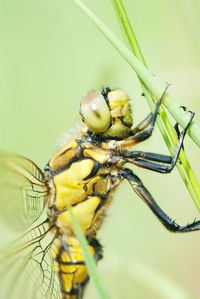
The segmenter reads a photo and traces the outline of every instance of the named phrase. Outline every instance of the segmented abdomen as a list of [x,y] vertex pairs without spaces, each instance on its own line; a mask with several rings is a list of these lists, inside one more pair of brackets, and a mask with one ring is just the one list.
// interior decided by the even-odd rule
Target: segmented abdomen
[[[59,279],[61,291],[64,299],[82,299],[85,287],[89,279],[89,277],[82,252],[82,250],[77,239],[73,237],[65,238],[61,237],[63,238],[58,240],[57,244],[52,253],[54,260],[55,271],[57,272]],[[91,253],[94,257],[96,261],[102,258],[102,252],[101,247],[99,243],[96,239],[94,239],[89,243],[88,248]]]

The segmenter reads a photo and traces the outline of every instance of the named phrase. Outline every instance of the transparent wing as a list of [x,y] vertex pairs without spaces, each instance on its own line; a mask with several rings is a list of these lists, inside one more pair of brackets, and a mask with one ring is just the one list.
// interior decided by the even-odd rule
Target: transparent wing
[[8,225],[13,228],[13,227],[19,229],[26,228],[36,221],[41,214],[45,206],[47,199],[49,190],[45,180],[44,174],[36,164],[30,160],[20,156],[8,154],[4,152],[0,152],[0,220],[1,220]]
[[14,243],[0,251],[0,299],[60,299],[62,298],[57,275],[55,271],[52,255],[52,251],[55,245],[56,233],[53,228],[50,227],[47,221],[45,221],[32,229]]

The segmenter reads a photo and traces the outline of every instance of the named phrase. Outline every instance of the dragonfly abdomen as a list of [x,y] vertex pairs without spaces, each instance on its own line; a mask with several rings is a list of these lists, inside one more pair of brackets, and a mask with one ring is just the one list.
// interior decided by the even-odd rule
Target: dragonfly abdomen
[[[86,285],[88,283],[89,277],[85,263],[83,253],[78,241],[76,238],[72,237],[68,238],[67,236],[59,239],[52,253],[54,261],[55,270],[58,275],[63,299],[75,299],[82,298],[83,293]],[[89,243],[88,248],[90,252],[94,257],[96,261],[100,260],[102,257],[102,251],[101,246],[96,239],[92,239]]]

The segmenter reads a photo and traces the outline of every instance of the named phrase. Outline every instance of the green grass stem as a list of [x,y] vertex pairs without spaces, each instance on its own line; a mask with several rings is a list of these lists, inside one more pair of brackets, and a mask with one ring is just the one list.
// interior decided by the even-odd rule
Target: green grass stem
[[104,286],[97,269],[95,261],[88,249],[88,244],[86,239],[82,231],[79,223],[77,219],[73,213],[71,208],[70,207],[69,211],[73,227],[74,231],[79,242],[84,255],[85,261],[89,274],[90,277],[95,286],[100,299],[110,299],[110,297],[107,292]]
[[[119,14],[126,33],[128,38],[131,42],[131,46],[134,51],[135,55],[127,48],[124,44],[102,21],[98,19],[94,13],[90,10],[79,0],[72,0],[83,12],[96,26],[111,43],[134,70],[140,79],[146,95],[147,95],[147,99],[152,110],[154,106],[149,90],[157,102],[161,96],[166,86],[153,76],[144,64],[145,62],[134,34],[127,17],[124,9],[120,9]],[[180,164],[178,167],[179,171],[188,190],[198,210],[200,211],[200,186],[182,150],[180,157],[181,161],[184,166],[184,170],[182,169]],[[177,104],[166,95],[164,102],[164,104],[172,115],[181,126],[185,127],[189,120],[189,116],[179,108]],[[189,134],[196,144],[200,146],[200,127],[193,121],[188,131]],[[177,138],[167,118],[166,114],[162,108],[161,113],[165,124],[174,145],[177,143]],[[162,126],[161,120],[158,120],[161,131],[171,153],[173,153],[171,143],[164,130],[164,126]],[[122,2],[118,0],[118,4],[122,4]],[[186,179],[188,175],[189,181]],[[186,172],[187,176],[184,176]],[[134,56],[137,54],[138,57]]]
[[[181,165],[177,162],[177,167],[182,178],[195,204],[200,212],[200,186],[196,177],[192,169],[184,151],[181,151],[180,157]],[[132,50],[135,56],[147,67],[147,64],[145,60],[136,37],[126,12],[122,0],[113,0],[118,13],[119,18],[123,27],[128,40],[130,44]],[[160,110],[161,119],[158,118],[157,124],[171,154],[172,156],[174,151],[171,145],[176,146],[177,142],[177,137],[167,115],[163,107],[161,107]],[[146,88],[138,76],[144,93],[151,110],[154,109],[154,100],[150,93]],[[169,139],[167,136],[168,133]]]
[[[121,55],[135,71],[141,80],[148,89],[154,95],[156,100],[160,99],[164,89],[165,89],[166,85],[158,80],[141,62],[124,44],[100,19],[98,19],[96,15],[90,10],[79,0],[72,0],[83,12],[96,26],[104,35],[111,43]],[[180,109],[178,104],[173,100],[166,96],[164,104],[174,118],[182,127],[186,126],[189,120],[189,116],[185,112]],[[189,135],[200,148],[200,126],[193,121],[188,132]]]

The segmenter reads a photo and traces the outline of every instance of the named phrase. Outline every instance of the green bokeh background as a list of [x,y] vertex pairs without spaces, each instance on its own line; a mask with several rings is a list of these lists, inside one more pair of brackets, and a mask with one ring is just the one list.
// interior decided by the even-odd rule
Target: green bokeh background
[[[39,0],[0,0],[0,36],[1,40],[0,57],[0,147],[29,157],[42,168],[57,147],[60,134],[69,131],[79,120],[79,105],[81,97],[89,91],[108,86],[125,90],[132,100],[135,124],[149,113],[149,109],[143,97],[136,77],[133,71],[89,20],[80,12],[70,0]],[[119,189],[108,212],[108,216],[98,236],[104,247],[104,258],[99,267],[112,298],[142,298],[154,299],[170,298],[157,289],[157,279],[153,283],[144,276],[140,275],[136,262],[167,277],[174,283],[186,290],[196,298],[200,298],[200,233],[194,233],[181,235],[169,234],[132,191],[128,183],[124,183]],[[196,121],[199,122],[200,110],[200,29],[199,22],[200,0],[140,0],[128,0],[124,3],[135,30],[144,55],[153,73],[164,82],[171,83],[170,92],[172,96],[180,105],[184,105],[196,113]],[[139,169],[134,169],[164,209],[181,224],[190,221],[198,214],[177,171],[165,176]],[[124,38],[122,29],[116,17],[112,1],[104,0],[87,0],[83,2],[96,13],[119,37]],[[156,128],[152,138],[135,148],[143,150],[168,153],[157,128]],[[187,138],[185,148],[194,169],[199,177],[199,149]],[[97,298],[96,294],[91,288],[85,298]],[[166,285],[171,287],[167,280]]]

